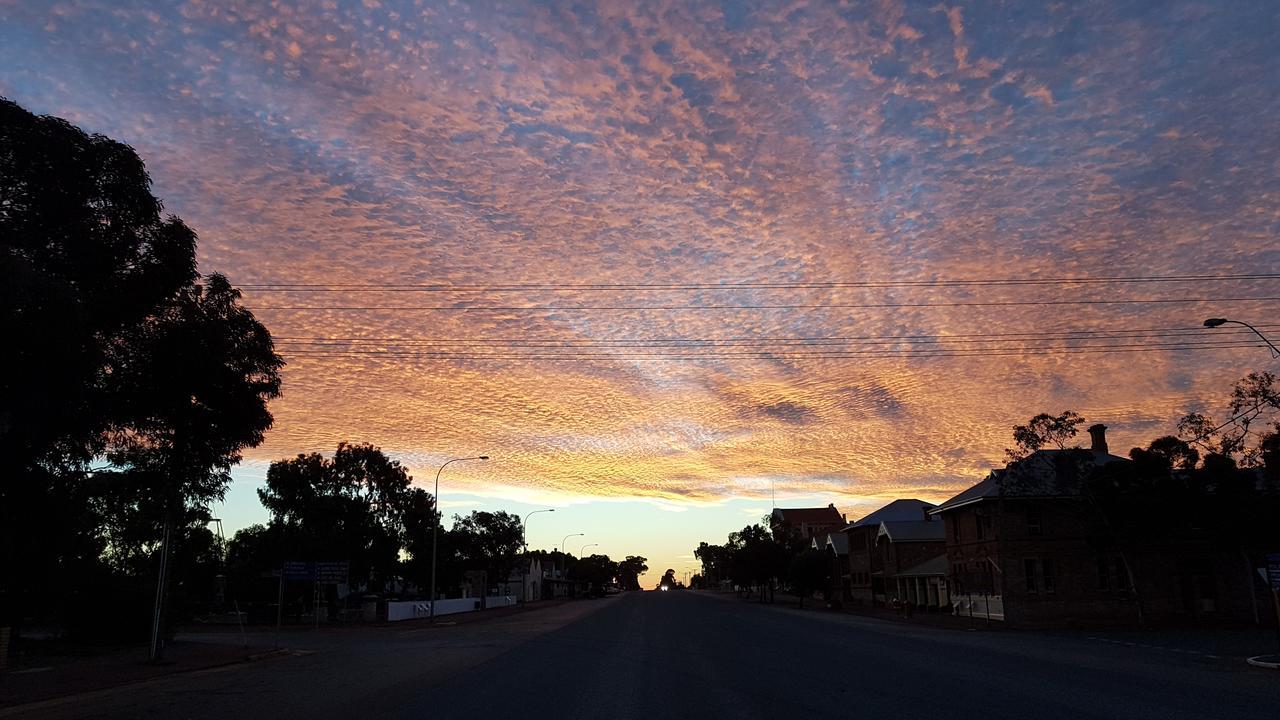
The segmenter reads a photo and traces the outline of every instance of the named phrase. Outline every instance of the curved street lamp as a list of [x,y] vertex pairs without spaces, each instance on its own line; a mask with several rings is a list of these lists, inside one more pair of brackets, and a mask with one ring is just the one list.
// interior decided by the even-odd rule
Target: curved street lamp
[[476,456],[450,459],[441,465],[436,474],[435,481],[433,500],[438,517],[437,522],[433,525],[432,532],[431,599],[429,607],[429,622],[434,622],[435,610],[435,604],[437,600],[437,587],[436,583],[437,573],[437,535],[442,516],[440,512],[439,495],[439,484],[440,476],[444,468],[454,462],[474,460],[489,460],[489,455]]
[[528,584],[527,579],[529,563],[528,550],[527,524],[530,517],[534,514],[546,512],[555,512],[554,508],[531,511],[526,514],[522,522],[523,545],[525,556],[522,569],[522,600],[527,603],[529,601]]
[[573,533],[565,536],[560,547],[564,560],[563,564],[564,566],[561,578],[564,579],[567,574],[567,560],[568,556],[566,542],[571,537],[580,537],[585,536],[585,533]]
[[543,509],[541,510],[535,510],[526,514],[522,522],[522,531],[524,535],[524,543],[523,541],[524,550],[527,554],[528,548],[527,527],[528,519],[534,514],[549,512],[554,512],[556,509]]
[[595,547],[599,546],[599,543],[593,543],[584,545],[580,550],[579,557],[580,560],[584,557],[585,549],[589,547]]
[[568,538],[573,537],[580,537],[585,536],[585,533],[573,533],[565,536],[562,541],[561,548],[561,552],[567,556],[567,542]]
[[1204,321],[1203,326],[1207,328],[1215,328],[1220,327],[1226,324],[1236,324],[1247,328],[1260,338],[1269,348],[1273,357],[1280,357],[1280,349],[1255,327],[1245,322],[1226,318],[1209,318]]

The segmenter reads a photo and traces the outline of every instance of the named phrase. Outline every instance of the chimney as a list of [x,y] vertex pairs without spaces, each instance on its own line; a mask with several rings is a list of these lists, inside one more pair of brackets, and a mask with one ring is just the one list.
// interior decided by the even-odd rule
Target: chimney
[[1106,431],[1106,426],[1099,423],[1089,427],[1088,431],[1091,437],[1091,450],[1100,453],[1108,453],[1108,447],[1105,435]]

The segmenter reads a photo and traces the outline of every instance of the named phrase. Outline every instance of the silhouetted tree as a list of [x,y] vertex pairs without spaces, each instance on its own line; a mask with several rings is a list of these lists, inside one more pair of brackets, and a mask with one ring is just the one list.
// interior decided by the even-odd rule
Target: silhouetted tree
[[[405,499],[403,519],[405,557],[403,563],[403,576],[421,588],[428,588],[430,581],[433,535],[433,528],[438,528],[441,518],[431,494],[420,488],[412,488]],[[437,569],[437,582],[442,587],[453,587],[461,579],[453,564],[446,563]],[[449,539],[445,532],[437,532],[436,537],[442,548]],[[441,553],[437,561],[441,558],[448,560],[454,554],[450,551]]]
[[[0,582],[0,624],[7,624],[28,609],[42,613],[48,588],[65,583],[69,558],[82,557],[80,539],[89,528],[70,526],[85,513],[84,469],[105,448],[104,431],[118,418],[111,358],[122,335],[148,321],[162,304],[195,278],[195,235],[179,219],[164,215],[142,163],[130,147],[101,136],[87,134],[59,118],[36,116],[0,97],[0,301],[0,336],[12,339],[4,354],[7,370],[0,379],[0,560],[6,569]],[[38,588],[37,605],[24,602],[27,588]]]
[[802,608],[805,597],[818,590],[826,588],[830,577],[831,563],[830,556],[825,552],[811,548],[792,557],[789,567],[788,578],[792,588],[799,597],[799,604]]
[[618,564],[610,559],[607,555],[593,554],[593,555],[582,558],[575,564],[573,571],[573,579],[586,584],[590,591],[601,590],[612,581],[618,575]]
[[406,469],[372,445],[340,443],[331,460],[313,452],[272,463],[268,470],[265,486],[258,491],[261,502],[272,514],[272,524],[290,528],[297,543],[295,560],[347,560],[349,564],[351,582],[379,589],[399,568],[399,556],[405,539],[405,517],[415,503],[423,503],[424,497],[410,490],[411,478]]
[[628,556],[618,564],[618,576],[620,585],[624,590],[635,591],[641,589],[638,577],[648,571],[647,559],[641,556]]
[[[259,445],[273,421],[266,402],[279,395],[282,360],[275,352],[269,332],[239,302],[240,294],[222,275],[213,274],[205,282],[188,285],[160,307],[149,321],[124,333],[117,347],[108,354],[114,380],[111,397],[119,416],[108,426],[106,455],[113,465],[137,476],[140,494],[159,504],[161,527],[161,568],[167,568],[168,538],[183,528],[185,515],[223,497],[233,466],[240,461],[243,448]],[[170,573],[163,572],[160,580],[167,585]],[[161,593],[163,607],[167,586]]]
[[701,562],[703,569],[703,578],[706,583],[713,586],[719,584],[720,580],[725,578],[729,575],[730,567],[730,550],[724,545],[713,545],[702,541],[694,552],[695,558]]
[[1084,422],[1084,418],[1072,411],[1065,411],[1058,416],[1054,416],[1044,413],[1035,416],[1025,425],[1013,427],[1014,449],[1006,449],[1006,454],[1011,461],[1022,460],[1038,450],[1050,447],[1064,450],[1077,433],[1077,426]]
[[745,526],[741,531],[729,533],[727,546],[730,556],[730,576],[735,584],[744,588],[750,587],[758,590],[761,601],[766,600],[766,592],[772,593],[775,579],[784,575],[789,559],[786,548],[776,540],[769,529],[759,524]]
[[[279,361],[267,332],[239,302],[239,293],[220,275],[195,283],[195,236],[179,219],[164,215],[141,162],[130,148],[100,136],[89,136],[58,119],[34,116],[0,99],[0,292],[0,333],[25,339],[9,355],[0,408],[0,455],[8,466],[0,482],[0,535],[8,577],[47,592],[47,573],[67,574],[70,564],[87,562],[86,545],[98,543],[103,572],[144,572],[142,558],[157,546],[183,552],[208,531],[200,525],[204,505],[221,495],[243,448],[258,444],[272,420],[265,403],[279,393]],[[76,518],[78,526],[62,528],[44,521],[45,512]],[[114,472],[87,472],[88,462],[104,456]],[[15,610],[14,593],[0,587],[6,618]],[[158,566],[183,570],[177,554],[172,565],[157,557]],[[96,537],[90,544],[72,538]]]
[[660,580],[659,585],[674,588],[676,585],[675,573],[674,569],[667,569]]
[[[1240,456],[1240,465],[1251,468],[1265,463],[1267,432],[1260,433],[1252,428],[1261,418],[1274,416],[1280,409],[1280,388],[1276,384],[1276,375],[1266,371],[1250,373],[1235,383],[1228,404],[1229,418],[1221,423],[1202,413],[1189,413],[1178,421],[1179,436],[1189,442],[1200,446],[1210,452],[1230,457]],[[1259,437],[1259,443],[1250,444],[1250,436]],[[1280,423],[1275,423],[1275,428],[1280,431]]]
[[[467,516],[454,516],[454,525],[449,534],[455,555],[467,570],[485,570],[490,584],[505,581],[513,569],[524,542],[523,525],[520,516],[501,511],[494,512],[474,511]],[[482,588],[482,597],[487,594],[487,589]]]

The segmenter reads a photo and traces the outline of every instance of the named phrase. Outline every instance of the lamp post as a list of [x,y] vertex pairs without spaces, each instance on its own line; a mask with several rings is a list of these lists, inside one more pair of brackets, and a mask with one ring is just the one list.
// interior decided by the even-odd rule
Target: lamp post
[[437,513],[437,522],[433,525],[432,540],[431,593],[429,611],[429,622],[434,622],[435,610],[435,604],[437,600],[437,587],[436,583],[437,573],[437,534],[442,516],[440,512],[439,497],[439,479],[444,468],[454,462],[474,460],[489,460],[489,455],[477,456],[451,459],[442,464],[436,473],[433,500]]
[[1280,357],[1280,349],[1255,327],[1245,322],[1226,318],[1209,318],[1204,321],[1203,326],[1207,328],[1215,328],[1220,327],[1226,324],[1233,324],[1240,325],[1250,330],[1256,335],[1268,346],[1273,357]]
[[522,526],[524,553],[524,564],[522,568],[522,600],[527,603],[529,600],[528,596],[527,577],[529,564],[527,534],[527,524],[530,517],[534,514],[545,512],[554,512],[554,509],[545,509],[532,511],[526,514],[522,522]]
[[592,543],[581,546],[583,547],[580,550],[579,557],[580,559],[584,557],[585,549],[589,547],[594,547],[599,546],[599,543]]
[[573,533],[565,536],[560,547],[564,560],[563,564],[564,568],[562,572],[562,580],[567,578],[567,540],[571,537],[581,537],[585,535],[585,533]]

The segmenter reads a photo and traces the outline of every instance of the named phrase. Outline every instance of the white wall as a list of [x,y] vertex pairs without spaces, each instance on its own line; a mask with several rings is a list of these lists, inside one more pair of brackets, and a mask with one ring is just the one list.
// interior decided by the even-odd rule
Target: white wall
[[[430,617],[430,601],[410,601],[406,602],[387,602],[387,618],[389,622],[417,619],[422,619]],[[436,615],[440,616],[475,611],[479,602],[479,598],[456,598],[437,600]],[[493,596],[486,598],[487,608],[494,608],[510,606],[516,604],[516,598],[509,596]]]

